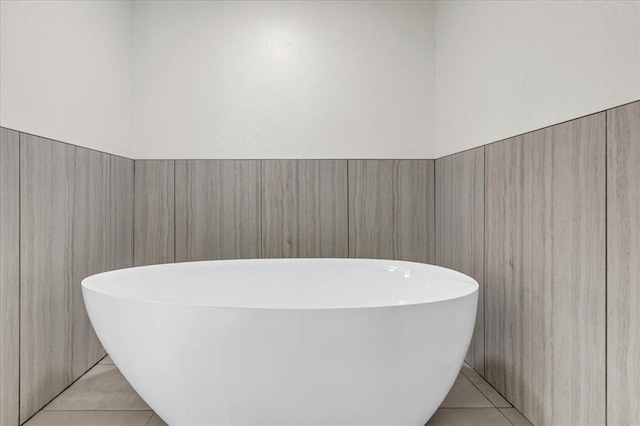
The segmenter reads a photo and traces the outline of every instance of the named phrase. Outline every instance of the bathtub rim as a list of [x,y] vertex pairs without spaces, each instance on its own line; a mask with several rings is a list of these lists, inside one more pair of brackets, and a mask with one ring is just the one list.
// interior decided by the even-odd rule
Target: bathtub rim
[[[425,305],[445,303],[479,294],[480,285],[475,279],[461,272],[434,264],[390,259],[352,258],[256,258],[252,259],[229,259],[177,262],[129,267],[106,271],[86,277],[80,282],[84,298],[84,292],[92,292],[98,295],[125,301],[175,306],[223,309],[249,310],[288,311],[339,311],[373,309],[414,307]],[[266,261],[319,261],[335,261],[351,263],[376,263],[389,262],[437,269],[453,276],[446,281],[453,281],[470,286],[469,290],[456,295],[436,300],[417,301],[401,304],[388,303],[384,304],[353,306],[246,306],[239,304],[233,306],[219,305],[208,303],[197,303],[180,301],[154,300],[146,297],[126,296],[98,289],[99,284],[91,281],[98,279],[103,279],[108,275],[129,270],[160,269],[176,265],[197,264],[220,262],[230,263],[235,262],[263,262]]]

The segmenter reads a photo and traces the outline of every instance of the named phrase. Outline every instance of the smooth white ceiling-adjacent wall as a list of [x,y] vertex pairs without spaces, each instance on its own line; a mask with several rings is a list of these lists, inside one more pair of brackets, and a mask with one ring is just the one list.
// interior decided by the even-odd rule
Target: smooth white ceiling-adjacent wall
[[640,99],[640,2],[634,1],[438,1],[436,5],[436,158],[589,114]]
[[0,126],[135,158],[436,158],[640,99],[640,1],[453,1],[309,2],[105,1],[5,1],[0,2]]
[[132,74],[133,54],[133,5],[131,1],[6,1],[0,1],[0,122],[1,126],[115,154],[133,156],[132,108],[133,102]]
[[434,62],[433,3],[407,1],[355,2],[306,1],[302,2],[135,2],[135,158],[429,158],[434,156]]

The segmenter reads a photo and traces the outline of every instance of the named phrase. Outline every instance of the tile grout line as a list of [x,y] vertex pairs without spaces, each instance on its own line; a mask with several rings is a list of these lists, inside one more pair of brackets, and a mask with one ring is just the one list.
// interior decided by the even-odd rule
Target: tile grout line
[[21,353],[22,347],[22,301],[21,297],[22,289],[22,139],[23,141],[22,133],[18,133],[18,424],[20,424],[21,410],[21,392],[22,376],[21,372],[22,364],[22,357]]
[[21,421],[20,426],[25,424],[39,413],[43,411],[59,411],[57,410],[45,410],[47,406],[48,406],[74,384],[91,371],[95,367],[99,364],[100,360],[94,364],[86,371],[81,375],[70,383],[63,389],[53,397],[42,407],[22,422]]
[[605,138],[605,167],[604,186],[605,198],[604,202],[605,224],[604,228],[605,236],[605,243],[604,264],[605,278],[604,282],[605,288],[605,298],[604,302],[605,306],[604,314],[604,402],[604,414],[605,425],[608,425],[608,305],[608,280],[609,266],[608,262],[609,242],[608,230],[609,226],[608,219],[608,200],[609,196],[608,189],[608,154],[609,148],[608,133],[609,109],[605,113],[605,130],[604,134]]
[[141,408],[105,408],[101,409],[52,409],[40,410],[47,413],[62,412],[141,412],[156,413],[150,408],[143,409]]
[[107,153],[109,162],[108,171],[109,176],[107,181],[108,187],[108,191],[109,203],[107,223],[108,233],[108,239],[107,239],[109,247],[108,250],[108,261],[110,270],[114,270],[116,261],[114,253],[115,249],[114,238],[115,231],[114,226],[113,219],[115,215],[114,213],[113,198],[112,194],[113,190],[113,157]]
[[145,426],[148,426],[151,422],[152,418],[153,419],[155,412],[154,413],[153,410],[151,415],[145,424]]
[[510,407],[506,407],[498,408],[498,410],[502,412],[502,410],[507,409],[513,409],[522,416],[522,418],[526,420],[529,424],[533,425],[533,424],[519,409],[514,406]]
[[431,260],[433,264],[436,264],[437,256],[437,241],[436,234],[437,230],[436,221],[437,210],[436,201],[436,159],[432,160],[431,159],[433,167],[432,193],[433,197],[432,199],[433,203],[433,215],[432,228],[433,234],[432,232],[433,242],[433,251],[432,255],[433,257]]
[[[497,407],[491,406],[493,407],[438,407],[437,411],[438,410],[495,410],[499,411],[502,409]],[[514,408],[512,407],[504,407],[507,408]],[[510,420],[509,423],[511,423]],[[49,410],[52,411],[54,410]]]
[[487,217],[487,150],[483,145],[482,149],[483,155],[483,174],[482,178],[483,182],[483,301],[482,299],[483,307],[483,369],[483,375],[481,375],[486,381],[487,369],[487,323],[486,319],[487,309],[487,290],[488,286],[487,275],[487,235],[486,231]]
[[349,258],[351,257],[350,246],[351,242],[350,229],[350,198],[349,175],[349,160],[345,160],[346,162],[346,184],[347,188],[346,195],[347,200],[346,204],[347,214],[347,252],[346,257]]
[[173,257],[172,262],[175,263],[176,261],[176,247],[177,243],[176,232],[176,162],[179,160],[172,160],[173,166],[173,212],[172,216],[173,222]]
[[497,411],[513,426],[515,426],[515,424],[503,413],[501,409],[496,407]]
[[461,370],[460,372],[486,399],[491,403],[493,407],[498,409],[503,408],[514,408],[510,401],[509,401],[489,383],[481,376],[476,372],[484,381],[486,383],[493,389],[506,401],[512,406],[510,407],[497,407],[489,398],[473,381],[470,377],[469,377]]
[[135,176],[136,164],[136,160],[131,160],[133,169],[132,180],[132,196],[133,200],[132,209],[132,234],[131,238],[132,246],[132,250],[131,265],[135,267],[135,231],[136,225],[135,227],[136,196],[135,198],[136,193]]
[[262,160],[258,160],[259,166],[259,171],[258,169],[259,177],[259,206],[260,226],[260,230],[259,235],[260,239],[259,244],[259,258],[264,258],[264,252],[266,252],[263,246],[264,242],[264,223],[263,219],[265,210],[264,205],[264,196],[265,188],[264,190],[263,168],[263,164],[264,160],[260,159]]
[[150,408],[113,408],[91,409],[54,409],[40,410],[48,413],[57,412],[144,412],[155,413],[153,409],[149,407]]

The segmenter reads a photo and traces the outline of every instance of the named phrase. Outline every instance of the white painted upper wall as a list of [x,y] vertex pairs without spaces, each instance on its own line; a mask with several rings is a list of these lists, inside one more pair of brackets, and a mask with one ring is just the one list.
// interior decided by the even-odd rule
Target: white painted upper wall
[[133,103],[132,76],[133,53],[132,28],[133,6],[131,1],[15,1],[1,0],[0,5],[0,126],[38,135],[123,156],[133,156],[132,107]]
[[135,158],[431,158],[435,152],[434,129],[434,62],[433,3],[398,1],[368,2],[218,2],[135,2]]
[[1,1],[0,6],[0,125],[30,133],[133,158],[436,158],[640,99],[640,3],[636,1],[450,1],[430,2],[205,2],[183,1],[141,2],[121,1]]
[[436,3],[436,157],[440,157],[589,114],[640,99],[640,3],[631,1],[440,1]]

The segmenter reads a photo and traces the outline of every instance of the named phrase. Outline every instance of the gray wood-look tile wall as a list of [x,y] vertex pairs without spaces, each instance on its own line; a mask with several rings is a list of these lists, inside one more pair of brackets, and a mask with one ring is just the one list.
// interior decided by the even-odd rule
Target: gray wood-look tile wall
[[110,187],[111,195],[111,228],[112,236],[111,253],[112,269],[119,269],[133,266],[134,208],[134,161],[123,157],[111,156],[111,183]]
[[640,102],[636,102],[608,111],[607,140],[608,151],[607,184],[607,228],[608,232],[607,263],[607,337],[607,401],[608,425],[631,425],[640,423]]
[[262,164],[262,181],[263,203],[262,214],[263,230],[262,237],[263,257],[268,258],[297,257],[348,257],[347,164],[347,160],[265,160]]
[[19,223],[20,317],[19,418],[22,423],[97,362],[105,353],[88,319],[81,291],[81,280],[90,275],[132,263],[132,229],[125,224],[133,221],[133,209],[126,206],[127,202],[132,207],[133,174],[117,166],[128,161],[131,168],[132,161],[87,149],[21,133],[19,166],[20,174],[20,195],[19,204],[20,216]]
[[72,356],[70,348],[72,339],[72,298],[68,291],[72,275],[73,251],[73,220],[75,161],[75,147],[27,135],[21,135],[21,220],[20,229],[21,245],[21,369],[20,417],[23,422],[56,395],[72,381]]
[[171,261],[255,257],[372,257],[434,262],[475,276],[486,293],[480,301],[477,327],[467,360],[507,398],[535,424],[632,424],[639,416],[640,347],[637,343],[640,297],[640,107],[639,102],[433,161],[429,160],[152,160],[134,161],[0,128],[0,319],[0,423],[12,426],[35,412],[104,354],[86,318],[80,290],[81,278],[106,269]]
[[176,261],[187,261],[246,258],[260,258],[261,219],[260,214],[260,162],[256,160],[177,160],[175,182]]
[[74,161],[74,177],[72,221],[71,251],[68,255],[71,259],[71,279],[68,283],[68,293],[71,297],[72,338],[71,343],[72,362],[71,367],[71,376],[74,381],[106,354],[99,341],[89,320],[84,303],[80,283],[85,277],[112,269],[111,258],[110,178],[110,155],[75,146]]
[[485,343],[484,302],[484,147],[474,149],[439,159],[435,161],[436,249],[436,264],[462,272],[474,278],[480,285],[477,315],[474,333],[466,360],[479,374],[484,374],[484,347]]
[[600,113],[486,146],[486,279],[486,378],[533,423],[539,425],[605,425],[605,254],[605,113]]
[[19,133],[11,130],[0,128],[0,425],[14,426],[18,424],[19,414],[19,256]]
[[397,259],[431,263],[435,261],[435,207],[434,184],[434,160],[349,160],[349,256],[359,258],[376,258]]
[[135,217],[134,232],[134,262],[135,266],[175,262],[175,164],[173,160],[144,160],[135,162],[135,170],[134,174],[135,188],[134,213]]
[[238,258],[307,257],[371,257],[433,262],[435,258],[434,160],[426,160],[177,160],[135,161],[135,231],[134,256],[136,265],[177,261]]

